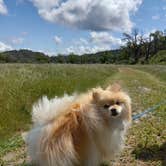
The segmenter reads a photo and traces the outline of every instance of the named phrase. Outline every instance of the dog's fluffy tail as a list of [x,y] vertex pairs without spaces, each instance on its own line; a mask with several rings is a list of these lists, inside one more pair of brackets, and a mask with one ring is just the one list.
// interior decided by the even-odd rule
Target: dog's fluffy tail
[[41,125],[46,123],[50,121],[57,116],[63,111],[69,107],[67,106],[70,106],[76,97],[76,94],[75,94],[71,96],[67,95],[64,95],[64,96],[60,98],[56,97],[52,99],[49,100],[46,96],[42,97],[38,102],[33,105],[32,114],[32,120],[35,125]]

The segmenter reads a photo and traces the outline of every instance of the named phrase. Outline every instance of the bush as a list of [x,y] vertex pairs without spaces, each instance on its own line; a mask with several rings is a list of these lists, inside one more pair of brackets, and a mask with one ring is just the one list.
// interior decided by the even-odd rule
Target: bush
[[166,64],[166,50],[161,50],[163,51],[160,51],[150,59],[149,63],[152,64]]

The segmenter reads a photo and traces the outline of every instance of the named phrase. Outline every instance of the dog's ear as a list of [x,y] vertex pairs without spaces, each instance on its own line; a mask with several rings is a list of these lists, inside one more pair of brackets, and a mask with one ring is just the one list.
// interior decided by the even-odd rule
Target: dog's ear
[[100,88],[94,88],[92,91],[92,96],[94,100],[94,101],[98,101],[100,99],[100,95],[103,90]]
[[106,88],[106,90],[113,91],[114,92],[118,92],[122,90],[121,85],[117,83],[115,83],[111,85]]

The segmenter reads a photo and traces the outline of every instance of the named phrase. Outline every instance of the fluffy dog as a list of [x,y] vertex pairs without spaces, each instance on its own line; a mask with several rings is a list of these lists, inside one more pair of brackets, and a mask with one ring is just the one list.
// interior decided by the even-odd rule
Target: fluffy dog
[[123,146],[124,139],[124,135],[131,121],[131,102],[130,98],[126,93],[122,91],[120,87],[116,85],[105,89],[97,88],[80,95],[66,96],[49,100],[45,97],[41,99],[38,103],[33,106],[32,119],[34,124],[33,128],[29,133],[27,137],[27,142],[30,156],[32,160],[36,165],[45,166],[96,166],[105,160],[109,161],[114,158],[119,153]]

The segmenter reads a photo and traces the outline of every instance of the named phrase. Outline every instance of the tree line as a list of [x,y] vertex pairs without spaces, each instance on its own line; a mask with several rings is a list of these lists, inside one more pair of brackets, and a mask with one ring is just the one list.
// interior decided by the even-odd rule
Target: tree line
[[[126,56],[128,56],[125,58],[129,60],[129,63],[135,63],[133,64],[140,63],[149,63],[151,58],[152,60],[154,56],[157,56],[157,54],[159,51],[166,50],[166,30],[162,31],[156,30],[155,32],[151,33],[148,35],[144,35],[139,33],[138,29],[134,29],[131,35],[126,33],[123,34],[124,38],[123,39],[126,43],[127,44],[123,47],[121,49],[122,58]],[[164,54],[163,57],[164,59]]]
[[30,50],[16,50],[0,53],[0,62],[3,63],[61,63],[84,64],[102,63],[115,64],[139,64],[137,63],[144,64],[154,63],[157,64],[166,64],[166,30],[162,31],[157,30],[154,32],[147,35],[142,34],[137,30],[139,29],[134,29],[132,33],[131,34],[125,33],[123,35],[124,46],[123,46],[116,50],[111,50],[100,52],[93,54],[75,55],[77,54],[72,53],[68,55],[63,55],[53,56],[49,57],[43,53],[38,52],[34,52]]

